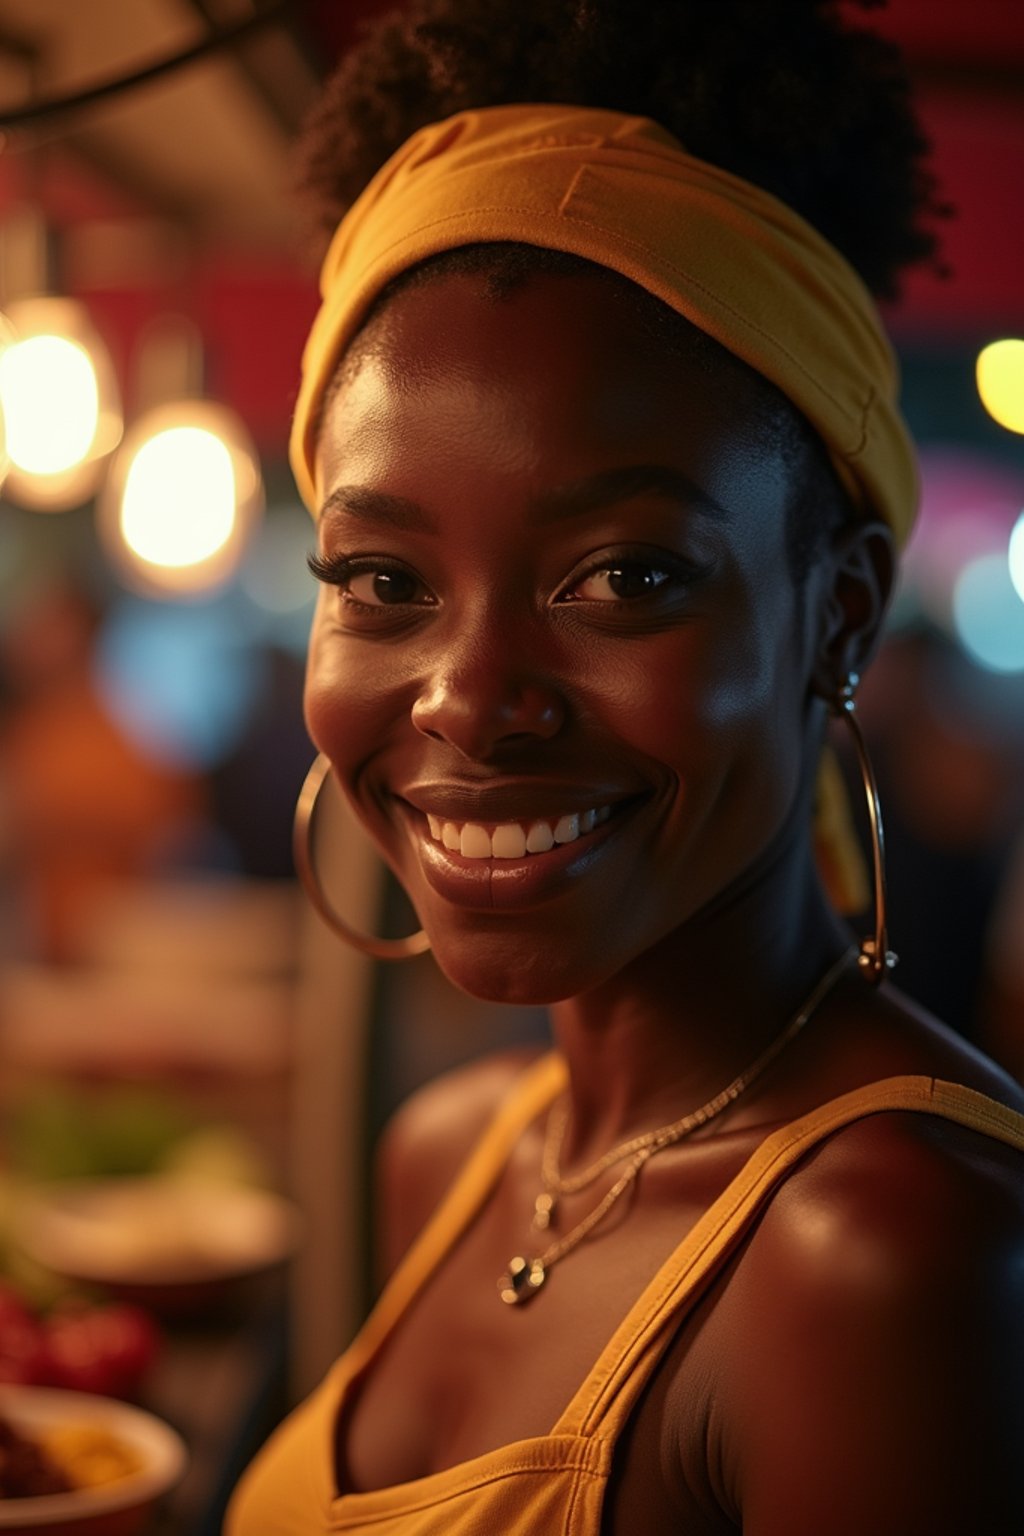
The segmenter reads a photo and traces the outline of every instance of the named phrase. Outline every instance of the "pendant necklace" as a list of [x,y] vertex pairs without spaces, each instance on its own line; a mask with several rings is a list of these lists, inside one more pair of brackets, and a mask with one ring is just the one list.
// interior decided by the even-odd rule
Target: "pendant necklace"
[[670,1124],[640,1134],[616,1146],[580,1172],[566,1176],[560,1171],[560,1154],[569,1117],[569,1098],[563,1095],[552,1108],[548,1118],[541,1167],[542,1192],[536,1197],[532,1225],[535,1231],[546,1231],[556,1219],[558,1197],[586,1189],[605,1171],[628,1158],[627,1166],[602,1198],[575,1227],[535,1257],[514,1256],[497,1283],[501,1300],[509,1305],[521,1305],[537,1294],[552,1267],[582,1242],[636,1180],[647,1161],[657,1153],[679,1141],[723,1112],[757,1079],[804,1027],[856,953],[850,948],[828,969],[799,1009],[756,1060],[708,1102]]

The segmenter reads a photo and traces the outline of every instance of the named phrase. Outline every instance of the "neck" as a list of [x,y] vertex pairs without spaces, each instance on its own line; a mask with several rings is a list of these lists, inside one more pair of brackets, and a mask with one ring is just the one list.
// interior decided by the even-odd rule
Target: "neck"
[[568,1064],[572,1114],[565,1152],[571,1160],[594,1156],[619,1140],[673,1119],[708,1100],[751,1064],[797,1013],[821,977],[849,945],[849,937],[826,904],[813,873],[808,850],[778,860],[763,874],[730,893],[677,929],[600,987],[554,1006],[552,1016],[555,1039]]

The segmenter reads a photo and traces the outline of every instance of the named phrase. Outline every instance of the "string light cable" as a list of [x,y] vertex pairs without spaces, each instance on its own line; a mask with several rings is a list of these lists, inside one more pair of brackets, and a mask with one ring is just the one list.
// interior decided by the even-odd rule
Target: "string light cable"
[[250,34],[266,26],[289,19],[295,10],[295,0],[273,0],[253,15],[233,25],[216,29],[190,47],[154,60],[127,73],[112,77],[71,93],[37,99],[24,106],[13,108],[0,108],[0,133],[6,134],[89,108],[192,64],[222,49],[229,48]]

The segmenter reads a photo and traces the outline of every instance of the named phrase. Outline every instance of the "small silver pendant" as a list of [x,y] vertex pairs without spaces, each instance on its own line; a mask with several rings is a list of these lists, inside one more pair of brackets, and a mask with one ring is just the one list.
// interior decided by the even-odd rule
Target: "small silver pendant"
[[510,1262],[506,1271],[497,1282],[501,1300],[509,1305],[520,1305],[529,1300],[543,1284],[546,1277],[545,1268],[539,1259],[528,1260],[521,1256],[516,1256]]

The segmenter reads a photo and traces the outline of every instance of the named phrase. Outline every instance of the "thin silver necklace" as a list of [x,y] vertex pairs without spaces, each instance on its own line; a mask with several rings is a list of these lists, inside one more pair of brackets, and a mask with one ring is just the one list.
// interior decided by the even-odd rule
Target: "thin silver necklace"
[[509,1305],[521,1305],[537,1294],[552,1267],[578,1246],[603,1219],[638,1176],[649,1159],[716,1117],[746,1091],[805,1026],[857,952],[851,947],[821,977],[799,1009],[754,1062],[708,1102],[671,1123],[633,1137],[610,1150],[582,1171],[565,1177],[560,1170],[560,1155],[569,1116],[569,1098],[563,1095],[550,1110],[541,1167],[542,1190],[535,1200],[532,1228],[542,1232],[555,1220],[558,1196],[581,1191],[595,1181],[602,1172],[629,1157],[627,1166],[602,1198],[580,1222],[536,1257],[514,1256],[497,1283],[501,1300]]

